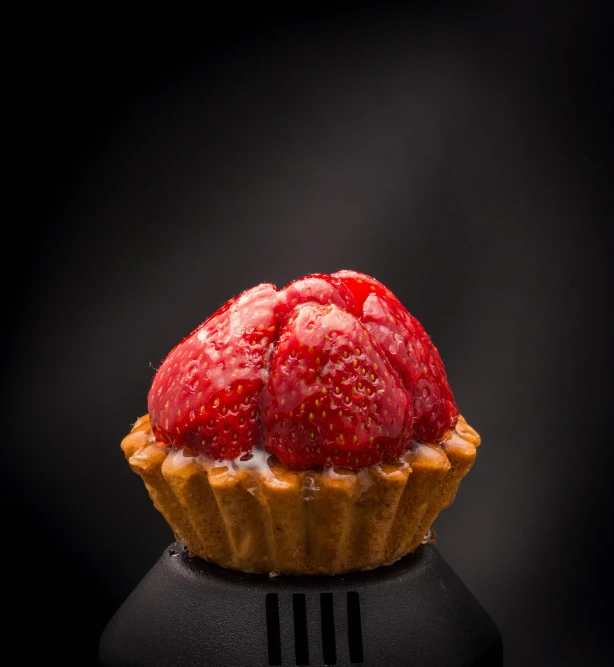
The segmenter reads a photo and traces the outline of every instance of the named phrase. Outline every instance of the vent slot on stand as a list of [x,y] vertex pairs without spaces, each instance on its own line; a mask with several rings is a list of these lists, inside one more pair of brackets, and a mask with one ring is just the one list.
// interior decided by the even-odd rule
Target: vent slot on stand
[[347,592],[347,599],[348,638],[350,659],[352,664],[363,663],[363,657],[362,632],[359,594],[355,592]]
[[306,600],[305,594],[293,594],[293,607],[294,625],[295,647],[296,665],[303,666],[309,665],[308,637],[307,628],[307,623]]
[[266,595],[266,617],[269,666],[279,666],[282,664],[281,659],[281,645],[280,626],[278,596],[274,593],[270,593]]
[[321,593],[320,597],[321,619],[323,657],[325,665],[337,665],[335,630],[333,593]]

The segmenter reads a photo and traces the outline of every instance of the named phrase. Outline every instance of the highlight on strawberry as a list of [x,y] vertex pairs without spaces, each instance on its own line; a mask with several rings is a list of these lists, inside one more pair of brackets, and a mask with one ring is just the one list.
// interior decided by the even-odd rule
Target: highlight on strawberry
[[291,469],[315,469],[334,466],[357,468],[396,459],[416,441],[438,442],[457,423],[459,413],[438,351],[418,320],[411,315],[388,288],[370,276],[354,271],[341,271],[331,274],[313,274],[294,281],[281,290],[267,283],[251,288],[226,303],[169,352],[155,374],[148,396],[148,407],[154,436],[168,446],[185,448],[220,461],[238,458],[261,446]]

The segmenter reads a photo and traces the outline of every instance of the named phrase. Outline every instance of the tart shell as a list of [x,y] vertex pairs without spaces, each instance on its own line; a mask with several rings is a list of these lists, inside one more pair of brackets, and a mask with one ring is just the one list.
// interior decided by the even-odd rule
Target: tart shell
[[316,471],[293,471],[262,451],[255,452],[249,461],[216,462],[182,449],[172,449],[156,441],[151,432],[149,416],[145,415],[136,422],[130,434],[123,439],[121,447],[132,470],[141,476],[155,507],[162,513],[178,540],[184,543],[192,554],[227,568],[247,572],[291,574],[334,574],[365,570],[392,563],[416,549],[429,531],[439,512],[453,502],[461,480],[473,465],[481,437],[460,417],[455,429],[447,433],[441,444],[417,443],[395,463],[383,463],[362,469],[332,468]]

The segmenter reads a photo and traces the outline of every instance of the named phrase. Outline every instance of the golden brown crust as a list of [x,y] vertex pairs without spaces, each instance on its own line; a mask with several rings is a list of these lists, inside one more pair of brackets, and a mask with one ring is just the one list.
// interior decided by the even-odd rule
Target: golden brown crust
[[186,544],[191,553],[228,568],[251,572],[276,572],[290,574],[332,574],[370,569],[393,562],[417,548],[440,511],[452,502],[462,478],[473,465],[480,437],[461,417],[455,430],[448,433],[442,444],[416,443],[398,462],[380,464],[359,470],[337,468],[320,471],[291,471],[272,457],[251,469],[230,463],[216,463],[182,450],[173,450],[154,442],[147,415],[138,420],[121,446],[132,470],[141,476],[155,506],[162,513],[180,541]]
[[409,551],[412,551],[419,546],[422,538],[430,529],[439,513],[453,502],[462,479],[469,471],[473,465],[476,455],[476,448],[480,443],[480,439],[477,433],[460,416],[456,429],[448,432],[442,444],[443,449],[450,465],[448,472],[440,481],[433,491],[415,537],[410,544]]
[[214,494],[207,473],[203,474],[202,466],[195,464],[182,464],[183,452],[179,451],[167,456],[162,466],[162,473],[166,482],[180,503],[187,519],[192,527],[199,544],[199,551],[209,560],[216,562],[228,560],[230,552],[226,529]]
[[302,569],[308,561],[307,550],[307,532],[304,517],[304,495],[305,473],[289,470],[278,462],[271,466],[272,474],[263,476],[258,496],[263,506],[263,511],[268,518],[268,537],[271,550],[273,565],[272,571],[278,571],[283,568],[283,564],[291,562],[297,563],[297,568]]
[[352,554],[353,531],[355,530],[355,510],[361,494],[361,486],[357,475],[352,470],[336,472],[326,471],[308,473],[308,498],[304,510],[307,537],[308,561],[306,565],[307,570],[314,573],[347,572],[347,563],[351,560]]
[[[420,544],[426,532],[421,530],[421,523],[425,514],[430,506],[434,491],[450,470],[450,463],[438,445],[430,444],[424,444],[412,451],[410,459],[411,475],[406,486],[391,530],[389,559],[385,562],[392,562],[412,551]],[[437,513],[437,509],[431,508]]]

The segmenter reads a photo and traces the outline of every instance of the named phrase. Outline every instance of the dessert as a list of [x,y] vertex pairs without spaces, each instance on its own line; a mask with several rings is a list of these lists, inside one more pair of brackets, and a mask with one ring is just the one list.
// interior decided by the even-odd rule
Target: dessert
[[440,511],[453,501],[461,480],[473,464],[480,438],[459,413],[439,353],[423,327],[385,286],[369,276],[353,271],[308,275],[279,290],[269,284],[259,285],[231,299],[170,351],[155,374],[148,395],[148,413],[137,421],[121,446],[132,470],[141,476],[154,504],[192,554],[225,567],[242,571],[293,574],[332,574],[370,569],[393,562],[419,547]]

